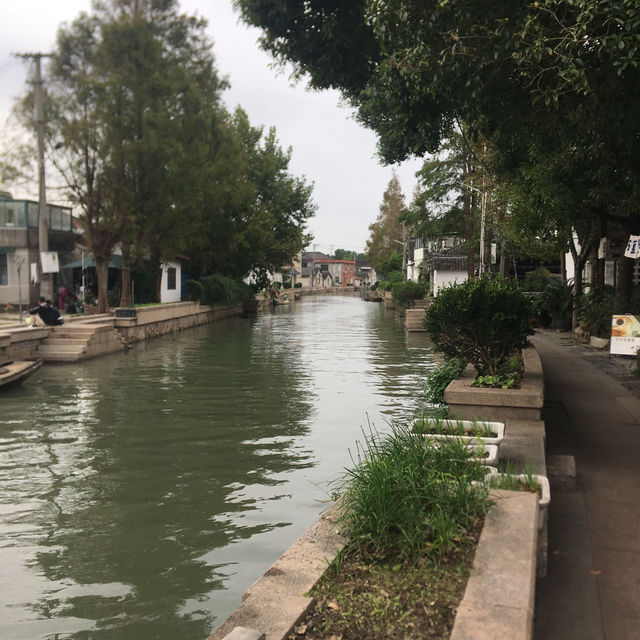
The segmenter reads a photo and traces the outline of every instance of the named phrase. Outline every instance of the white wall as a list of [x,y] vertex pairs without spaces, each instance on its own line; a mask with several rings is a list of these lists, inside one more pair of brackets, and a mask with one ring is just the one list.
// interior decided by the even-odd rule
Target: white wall
[[[29,307],[29,298],[30,270],[28,250],[16,248],[15,251],[7,253],[8,279],[8,284],[4,286],[0,285],[0,304],[5,304],[9,303],[17,306],[20,301],[19,292],[21,288],[22,296],[22,303],[24,307]],[[18,274],[17,267],[18,261],[22,261],[21,270],[21,286],[18,284]]]
[[454,283],[459,283],[466,282],[468,276],[467,271],[446,271],[442,270],[438,271],[437,270],[433,272],[433,296],[437,295],[439,289]]
[[[180,262],[169,261],[162,264],[161,296],[161,303],[175,302],[179,302],[181,297],[181,266]],[[176,271],[175,289],[168,289],[168,270],[173,267]]]

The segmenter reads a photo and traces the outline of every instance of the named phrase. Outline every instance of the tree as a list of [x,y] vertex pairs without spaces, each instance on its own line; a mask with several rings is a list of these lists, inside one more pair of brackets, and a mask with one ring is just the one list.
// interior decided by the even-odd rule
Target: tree
[[188,214],[199,187],[202,153],[201,134],[218,108],[219,93],[224,84],[216,73],[203,21],[178,14],[174,0],[112,0],[95,6],[93,15],[83,14],[70,26],[61,29],[51,72],[50,98],[52,106],[50,131],[64,150],[56,162],[74,199],[83,209],[81,219],[89,248],[94,253],[98,272],[100,311],[107,309],[106,268],[115,244],[121,242],[127,263],[131,249],[150,258],[158,270],[156,290],[159,297],[159,258],[170,259],[184,247],[186,235],[191,226]]
[[400,247],[403,241],[403,229],[400,217],[404,207],[404,198],[397,175],[393,171],[392,176],[384,193],[378,216],[375,222],[369,226],[370,236],[366,244],[366,252],[369,263],[377,271],[383,271],[382,267],[385,261],[394,253],[400,253]]
[[200,270],[235,276],[243,276],[250,272],[275,272],[290,261],[310,240],[305,232],[305,223],[314,213],[316,208],[311,198],[312,186],[289,173],[291,149],[285,151],[279,146],[274,127],[265,132],[262,127],[252,127],[244,110],[238,108],[232,117],[226,119],[216,131],[217,142],[210,145],[210,156],[208,166],[208,178],[200,207],[200,239],[191,245]]

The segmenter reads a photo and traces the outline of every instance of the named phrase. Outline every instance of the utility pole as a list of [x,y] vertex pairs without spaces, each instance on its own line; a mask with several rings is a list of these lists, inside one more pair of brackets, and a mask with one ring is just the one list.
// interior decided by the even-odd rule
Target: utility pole
[[407,265],[408,259],[407,252],[408,254],[407,240],[407,236],[406,227],[404,222],[402,222],[402,240],[403,254],[402,267],[403,277],[404,281],[407,281]]
[[34,89],[35,123],[36,124],[37,142],[39,185],[38,228],[38,236],[40,288],[40,295],[48,299],[53,299],[53,278],[51,274],[43,272],[42,252],[47,252],[49,247],[48,238],[49,224],[46,200],[45,159],[44,131],[45,127],[44,112],[44,96],[41,63],[42,58],[52,57],[52,54],[38,53],[15,54],[16,57],[33,60],[35,64],[35,70],[33,83]]

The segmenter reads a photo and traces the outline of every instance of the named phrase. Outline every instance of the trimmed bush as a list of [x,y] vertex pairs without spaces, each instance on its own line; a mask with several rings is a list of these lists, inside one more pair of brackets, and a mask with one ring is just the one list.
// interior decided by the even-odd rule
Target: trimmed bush
[[398,304],[404,306],[412,306],[414,300],[420,299],[424,298],[425,292],[423,284],[421,283],[410,281],[404,281],[392,284],[392,293],[394,301]]
[[513,285],[497,278],[483,277],[474,280],[452,285],[441,290],[427,311],[424,324],[436,348],[447,357],[472,363],[480,375],[495,375],[513,353],[527,346],[527,337],[533,333],[533,309],[531,303],[520,290]]
[[302,288],[303,285],[302,282],[297,282],[294,284],[294,288]]
[[187,296],[188,300],[193,301],[198,301],[202,299],[203,293],[203,286],[200,282],[196,280],[191,279],[184,282],[187,290]]
[[231,305],[255,299],[255,295],[253,289],[245,283],[220,274],[213,274],[202,279],[203,292],[202,299],[205,304],[218,304]]

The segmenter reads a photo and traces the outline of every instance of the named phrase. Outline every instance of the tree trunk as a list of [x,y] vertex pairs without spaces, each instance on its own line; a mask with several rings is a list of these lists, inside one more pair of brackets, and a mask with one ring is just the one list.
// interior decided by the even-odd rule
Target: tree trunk
[[[635,260],[622,255],[618,260],[618,266],[616,280],[616,289],[614,301],[614,314],[622,314],[626,313],[630,310],[630,306],[633,283],[633,275]],[[640,213],[635,213],[630,216],[624,226],[624,231],[626,238],[630,235],[637,235],[640,228]]]
[[120,307],[126,307],[131,306],[133,302],[132,298],[131,283],[130,257],[131,251],[129,243],[122,243],[122,258],[121,281],[121,290]]
[[616,283],[616,287],[613,310],[614,314],[623,314],[629,312],[633,282],[633,275],[635,260],[631,258],[621,256],[618,260],[618,265]]
[[108,300],[108,268],[109,258],[106,259],[95,256],[97,277],[98,281],[98,313],[107,313],[109,309]]

